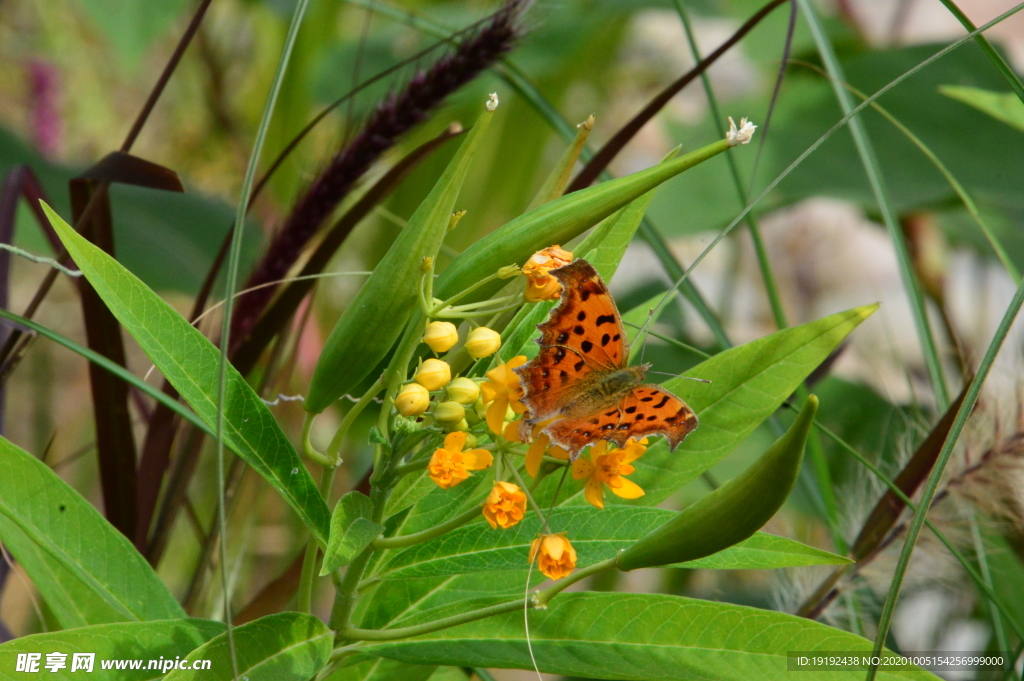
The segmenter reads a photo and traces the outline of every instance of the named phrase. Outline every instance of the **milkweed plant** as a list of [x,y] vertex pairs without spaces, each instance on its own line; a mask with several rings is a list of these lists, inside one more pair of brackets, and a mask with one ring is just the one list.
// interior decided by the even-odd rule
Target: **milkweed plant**
[[[94,653],[101,658],[167,658],[167,679],[426,679],[438,666],[477,670],[504,668],[601,679],[785,678],[792,651],[871,651],[872,641],[803,616],[729,603],[654,593],[625,593],[599,588],[601,580],[648,568],[757,570],[828,565],[837,577],[879,546],[866,539],[843,556],[763,531],[797,484],[819,404],[807,381],[877,307],[871,303],[720,350],[677,376],[644,378],[643,346],[668,297],[685,285],[686,272],[663,297],[632,309],[617,309],[607,288],[660,185],[717,156],[746,154],[757,127],[746,119],[722,121],[725,136],[686,154],[678,148],[648,169],[580,188],[568,184],[595,119],[584,121],[526,210],[453,255],[442,250],[449,232],[475,216],[459,208],[460,192],[503,109],[496,93],[481,102],[470,126],[451,126],[438,141],[458,148],[427,194],[337,318],[302,395],[304,422],[296,445],[250,383],[253,364],[222,363],[222,349],[112,256],[44,202],[41,206],[78,273],[168,382],[164,391],[139,383],[169,416],[220,442],[286,502],[303,528],[305,550],[289,604],[232,625],[227,604],[220,618],[190,618],[136,546],[41,460],[0,438],[0,539],[43,595],[53,629],[0,644],[0,666],[17,657],[27,665],[57,651]],[[665,502],[727,456],[765,423],[776,437],[745,470],[680,511]],[[359,138],[359,159],[339,155],[300,205],[323,220],[377,153],[372,130]],[[376,113],[368,125],[392,125],[390,140],[421,119],[444,97],[441,76],[430,70]],[[488,41],[467,40],[476,62],[454,57],[445,69],[461,69],[456,88],[511,46],[516,2],[507,16],[492,20]],[[335,490],[358,423],[372,413],[372,461],[363,482]],[[278,235],[280,250],[253,275],[259,286],[287,274],[312,236]],[[241,298],[230,348],[257,359],[265,346],[251,346],[267,322]],[[938,678],[909,664],[877,671],[880,679]],[[80,350],[104,370],[129,381],[128,371],[101,354]],[[313,615],[317,587],[334,593],[329,618]],[[386,114],[397,100],[417,109],[400,125]],[[334,429],[326,448],[315,445],[314,430]],[[5,311],[26,329],[46,335],[46,328]],[[270,288],[259,295],[260,305],[274,305]],[[192,661],[213,661],[210,670],[194,671]],[[341,405],[340,423],[323,415]]]

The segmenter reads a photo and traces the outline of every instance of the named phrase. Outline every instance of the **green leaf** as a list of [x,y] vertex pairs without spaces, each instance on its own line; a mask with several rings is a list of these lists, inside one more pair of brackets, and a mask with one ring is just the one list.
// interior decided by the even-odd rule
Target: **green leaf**
[[[870,640],[794,615],[741,606],[665,595],[582,592],[558,595],[545,610],[529,612],[530,639],[539,670],[549,673],[592,678],[646,681],[677,681],[681,679],[716,679],[772,681],[792,681],[794,673],[787,670],[787,651],[871,651]],[[412,663],[526,669],[533,669],[524,629],[522,610],[402,641],[367,643],[361,650]],[[918,668],[879,669],[878,679],[935,681],[939,678]],[[864,671],[828,672],[828,679],[861,681]]]
[[[542,205],[516,218],[479,240],[460,254],[440,276],[434,294],[442,298],[449,297],[507,265],[524,262],[533,252],[556,243],[564,244],[634,200],[652,190],[665,181],[729,149],[728,142],[720,140],[687,155],[664,162],[645,170],[572,193]],[[499,280],[495,285],[482,287],[464,301],[484,299],[503,285]]]
[[394,680],[409,681],[428,681],[437,667],[432,666],[414,665],[384,658],[368,656],[353,664],[339,668],[329,675],[322,681],[390,681]]
[[[532,511],[517,525],[506,530],[495,530],[485,523],[474,523],[427,542],[401,551],[375,576],[385,580],[445,575],[454,575],[483,571],[527,570],[528,547],[541,529],[541,522]],[[578,555],[577,566],[583,567],[605,560],[679,516],[676,512],[662,509],[627,506],[607,506],[603,511],[590,507],[559,508],[552,512],[549,522],[554,532],[567,532]],[[684,567],[711,567],[715,564],[731,569],[756,569],[818,564],[844,564],[850,561],[840,556],[808,546],[791,539],[759,533],[746,540],[715,555],[709,564],[686,563]]]
[[[645,490],[645,496],[633,502],[642,505],[656,505],[715,464],[745,439],[788,398],[805,378],[818,367],[851,331],[877,309],[877,305],[868,305],[832,315],[819,320],[785,330],[722,352],[688,370],[684,375],[710,380],[707,384],[678,377],[661,384],[683,399],[698,415],[699,427],[672,453],[663,439],[658,441],[634,465],[637,471],[629,477]],[[581,491],[565,503],[586,504]]]
[[372,521],[372,503],[368,497],[357,491],[351,491],[343,496],[336,506],[332,515],[330,536],[325,553],[320,576],[326,575],[347,564],[360,553],[376,538],[383,532],[384,527]]
[[307,412],[320,413],[340,397],[354,389],[385,356],[394,344],[410,316],[419,306],[417,302],[423,271],[421,267],[423,259],[436,257],[450,224],[455,203],[474,157],[493,116],[490,111],[481,115],[428,196],[421,203],[358,293],[339,318],[325,344],[314,370],[304,404]]
[[1015,93],[996,92],[980,88],[964,86],[945,85],[938,88],[940,93],[969,105],[1019,130],[1024,131],[1024,104]]
[[[232,633],[238,674],[237,678],[252,681],[308,681],[324,666],[332,650],[333,634],[317,617],[304,613],[286,612],[267,616],[233,629]],[[164,678],[168,681],[209,681],[213,679],[232,681],[236,678],[233,673],[227,632],[192,651],[186,659],[190,662],[197,660],[210,660],[209,670],[174,670]]]
[[[111,311],[200,418],[212,428],[216,428],[219,351],[175,310],[111,257],[79,235],[44,202],[43,207],[70,255]],[[224,442],[271,484],[293,508],[320,543],[327,543],[330,513],[314,482],[267,406],[231,365],[227,366],[224,418]]]
[[61,626],[69,628],[113,622],[176,619],[186,614],[149,565],[124,535],[113,528],[94,507],[41,462],[6,439],[0,438],[0,538],[36,584]]
[[747,569],[767,569],[819,565],[844,565],[853,562],[848,558],[786,538],[758,531],[751,537],[720,552],[698,559],[668,566],[673,567],[728,570]]
[[[128,681],[145,681],[164,678],[166,671],[162,667],[147,669],[151,660],[162,664],[161,657],[171,662],[183,656],[224,631],[224,624],[203,619],[175,619],[170,620],[93,625],[59,632],[41,633],[14,639],[0,646],[0,681],[15,681],[39,676],[15,672],[17,655],[21,653],[40,653],[39,671],[48,679],[115,678],[111,671],[103,669],[104,662],[113,667],[115,661],[142,663],[136,672],[126,667],[116,671],[116,679]],[[83,668],[72,672],[75,653],[95,653],[91,678]],[[54,652],[66,653],[66,667],[55,673],[45,668],[46,655]]]
[[[606,281],[611,281],[629,244],[635,234],[654,195],[653,190],[636,199],[623,208],[604,219],[574,250],[575,255],[586,258]],[[502,333],[503,341],[497,357],[506,362],[518,354],[525,354],[531,358],[537,354],[539,348],[528,342],[539,335],[536,326],[545,320],[549,311],[556,305],[555,301],[524,305]]]

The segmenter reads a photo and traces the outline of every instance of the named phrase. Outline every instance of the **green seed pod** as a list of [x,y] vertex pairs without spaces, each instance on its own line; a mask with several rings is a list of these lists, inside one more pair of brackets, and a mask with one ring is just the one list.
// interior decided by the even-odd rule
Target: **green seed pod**
[[684,510],[674,518],[631,546],[618,552],[617,567],[625,571],[641,568],[669,565],[698,559],[718,552],[750,537],[766,523],[784,503],[795,483],[801,464],[806,441],[818,404],[817,398],[811,395],[788,431],[781,437],[746,471]]
[[493,114],[486,111],[479,119],[428,196],[420,205],[337,322],[327,341],[314,370],[304,404],[307,412],[320,413],[342,395],[352,391],[384,357],[397,340],[416,304],[424,259],[436,256],[449,225],[455,202],[475,152]]

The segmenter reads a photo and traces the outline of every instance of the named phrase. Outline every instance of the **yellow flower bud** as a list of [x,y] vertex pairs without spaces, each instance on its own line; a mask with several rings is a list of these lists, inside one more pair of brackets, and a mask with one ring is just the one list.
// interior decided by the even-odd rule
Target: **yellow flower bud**
[[448,432],[458,431],[459,432],[466,432],[468,436],[468,431],[470,427],[468,423],[467,419],[462,419],[459,423],[453,426],[447,427],[444,429]]
[[470,332],[465,345],[466,350],[474,359],[478,359],[489,356],[496,352],[501,346],[501,341],[500,334],[490,328],[484,327],[479,327]]
[[446,393],[449,400],[465,405],[471,404],[479,398],[480,392],[479,384],[467,377],[459,377],[450,382],[446,388]]
[[458,342],[459,338],[456,326],[452,322],[434,321],[427,325],[424,335],[422,340],[435,352],[440,353],[446,352],[450,349]]
[[397,395],[395,399],[395,406],[399,413],[404,416],[416,416],[422,414],[429,407],[429,394],[427,389],[418,383],[410,383],[402,388]]
[[437,359],[427,359],[421,364],[414,377],[415,381],[428,390],[437,390],[443,387],[449,383],[451,379],[451,368],[447,363]]
[[466,433],[466,442],[465,446],[471,448],[475,448],[478,443],[478,439],[475,435],[471,433]]
[[436,421],[442,426],[448,428],[452,428],[458,425],[465,420],[465,410],[462,404],[451,401],[447,401],[439,404],[434,408],[433,415]]
[[485,419],[488,407],[482,400],[477,400],[473,405],[473,411],[476,416],[481,419]]

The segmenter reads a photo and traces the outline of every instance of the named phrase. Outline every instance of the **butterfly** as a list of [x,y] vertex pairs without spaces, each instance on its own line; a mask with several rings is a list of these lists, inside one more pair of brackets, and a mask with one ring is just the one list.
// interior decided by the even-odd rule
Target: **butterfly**
[[581,258],[549,273],[563,285],[560,301],[545,322],[538,325],[540,352],[534,359],[515,369],[525,392],[522,401],[529,411],[520,428],[523,438],[528,439],[539,424],[552,421],[539,431],[548,435],[552,443],[566,449],[574,462],[584,446],[608,439],[623,448],[628,439],[660,434],[666,436],[673,450],[699,424],[696,414],[684,401],[659,386],[643,383],[650,364],[628,366],[628,344],[620,315],[606,285],[590,263]]

